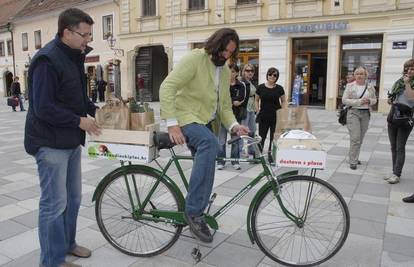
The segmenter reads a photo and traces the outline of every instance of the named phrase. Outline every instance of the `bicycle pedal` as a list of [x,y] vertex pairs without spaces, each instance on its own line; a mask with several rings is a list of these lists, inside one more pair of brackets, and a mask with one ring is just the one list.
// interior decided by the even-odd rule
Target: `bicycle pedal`
[[194,248],[193,249],[191,253],[191,255],[195,261],[195,263],[197,263],[201,261],[202,254],[201,253],[200,249],[196,247]]

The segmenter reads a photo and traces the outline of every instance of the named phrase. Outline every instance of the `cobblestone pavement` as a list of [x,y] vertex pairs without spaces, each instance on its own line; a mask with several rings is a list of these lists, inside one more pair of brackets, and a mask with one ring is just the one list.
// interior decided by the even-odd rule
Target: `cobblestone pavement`
[[[344,246],[337,255],[322,266],[414,266],[414,204],[405,204],[400,199],[414,191],[414,138],[408,140],[406,162],[400,184],[390,185],[384,182],[383,176],[390,173],[391,159],[384,115],[374,113],[362,149],[360,159],[362,163],[357,170],[350,170],[346,158],[349,140],[346,128],[336,123],[336,113],[312,108],[309,112],[314,134],[323,142],[323,146],[328,152],[328,161],[326,169],[316,174],[333,184],[342,194],[348,203],[351,216],[351,224],[350,233]],[[1,99],[0,108],[0,265],[4,267],[17,266],[38,266],[39,250],[37,223],[39,190],[36,166],[33,158],[25,153],[23,147],[23,131],[26,112],[12,112]],[[99,232],[95,219],[94,208],[91,198],[96,185],[105,174],[119,166],[116,162],[105,160],[92,160],[84,156],[82,165],[83,179],[83,199],[79,217],[77,242],[94,250],[90,259],[66,258],[83,266],[110,267],[137,266],[192,266],[193,262],[190,253],[194,246],[193,241],[182,238],[171,248],[161,255],[150,258],[138,258],[125,255],[111,247]],[[250,243],[247,236],[245,220],[249,201],[255,193],[250,193],[223,216],[219,220],[220,228],[212,245],[200,247],[204,258],[196,266],[280,266],[264,256],[257,246]],[[237,189],[241,188],[258,170],[258,166],[245,164],[239,172],[229,167],[222,171],[217,171],[214,191],[218,193],[216,204],[222,203]],[[162,153],[160,161],[165,163],[168,154]],[[177,149],[185,153],[185,149],[182,147]],[[191,165],[185,167],[187,174]],[[158,110],[158,104],[154,103],[155,109]]]

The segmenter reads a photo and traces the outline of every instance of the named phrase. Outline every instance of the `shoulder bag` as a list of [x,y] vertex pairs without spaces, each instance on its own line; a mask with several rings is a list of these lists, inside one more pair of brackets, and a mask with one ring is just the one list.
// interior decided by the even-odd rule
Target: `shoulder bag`
[[392,104],[390,112],[387,117],[387,121],[393,126],[399,128],[412,128],[414,124],[413,117],[413,113],[412,108],[406,105],[399,103],[396,103]]

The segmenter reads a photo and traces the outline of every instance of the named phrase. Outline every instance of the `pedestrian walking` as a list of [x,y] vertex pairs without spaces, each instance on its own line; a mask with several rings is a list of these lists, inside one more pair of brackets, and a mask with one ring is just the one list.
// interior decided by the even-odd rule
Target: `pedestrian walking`
[[[12,96],[18,99],[20,107],[20,111],[25,111],[23,104],[24,97],[23,96],[21,92],[21,89],[18,76],[17,75],[14,79],[14,80],[11,85],[10,89]],[[16,106],[12,106],[12,109],[15,113],[16,109]]]
[[267,134],[270,129],[270,139],[268,151],[268,159],[270,163],[273,163],[274,161],[271,154],[271,149],[275,131],[277,120],[277,116],[276,114],[277,110],[283,107],[287,107],[287,103],[284,88],[280,85],[276,83],[279,77],[279,72],[277,68],[272,67],[267,70],[266,76],[266,82],[258,86],[256,91],[255,104],[256,111],[257,115],[257,119],[259,126],[259,134],[262,139],[260,147],[261,152],[263,152],[265,142]]
[[231,132],[239,134],[248,134],[248,128],[237,123],[233,114],[229,89],[230,85],[230,70],[225,64],[229,58],[236,62],[239,45],[239,38],[235,30],[227,28],[218,30],[207,39],[204,49],[195,49],[185,55],[161,84],[160,91],[161,119],[166,119],[167,126],[171,141],[177,144],[187,144],[194,157],[194,161],[185,203],[184,217],[194,235],[203,242],[213,242],[213,237],[205,220],[204,211],[208,204],[214,181],[215,167],[215,161],[218,151],[218,140],[212,129],[216,134],[221,123]]
[[[392,162],[392,174],[384,178],[388,183],[393,184],[400,182],[401,173],[405,162],[405,148],[407,140],[413,128],[412,123],[404,124],[400,124],[392,118],[399,115],[394,114],[398,112],[400,116],[405,116],[409,118],[413,118],[414,98],[414,59],[410,59],[404,63],[403,70],[403,76],[396,81],[393,86],[389,95],[389,99],[388,103],[392,104],[390,112],[387,118],[388,134],[391,146]],[[410,202],[411,198],[407,198],[405,202]],[[414,196],[412,196],[412,203],[414,201]]]
[[65,256],[69,254],[79,257],[88,257],[92,255],[90,250],[77,244],[76,239],[77,218],[82,196],[81,157],[81,147],[85,142],[85,131],[90,134],[99,135],[100,130],[95,121],[86,115],[94,116],[97,107],[91,102],[87,95],[87,86],[84,77],[84,67],[85,57],[92,49],[87,45],[91,39],[91,28],[94,22],[89,15],[76,8],[70,8],[60,14],[58,20],[58,32],[55,38],[38,51],[32,60],[28,71],[29,107],[26,119],[24,143],[27,153],[34,156],[37,164],[39,176],[41,193],[39,204],[39,215],[40,267],[78,267],[79,265],[65,261]]
[[370,117],[370,107],[376,104],[377,101],[374,87],[367,83],[368,71],[363,67],[361,66],[356,68],[354,72],[355,81],[347,84],[342,99],[342,103],[350,108],[347,113],[347,119],[346,123],[350,137],[349,161],[350,167],[353,170],[357,169],[357,164],[360,164],[359,158],[360,150],[365,134],[368,128]]

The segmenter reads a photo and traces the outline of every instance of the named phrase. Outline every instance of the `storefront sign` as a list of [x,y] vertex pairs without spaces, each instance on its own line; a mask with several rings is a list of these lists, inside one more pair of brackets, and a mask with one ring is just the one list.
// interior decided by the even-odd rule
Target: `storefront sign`
[[299,24],[280,26],[269,26],[268,29],[268,33],[272,34],[279,33],[311,33],[315,32],[332,31],[336,31],[343,30],[347,29],[348,22],[344,21],[340,21],[342,22],[328,22],[324,23],[306,24]]
[[97,56],[90,56],[85,58],[85,63],[99,62],[99,55]]
[[407,49],[407,41],[394,41],[392,47],[392,49]]

